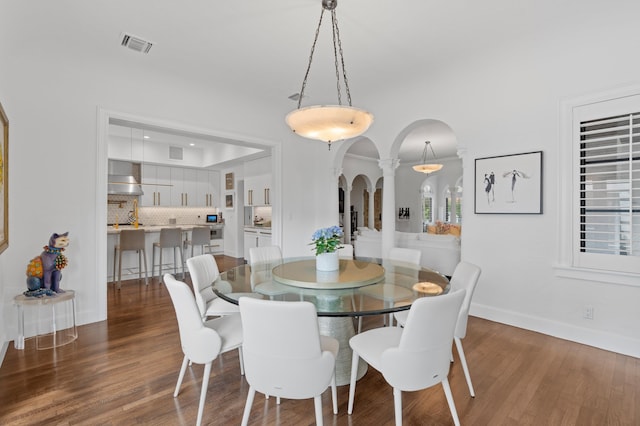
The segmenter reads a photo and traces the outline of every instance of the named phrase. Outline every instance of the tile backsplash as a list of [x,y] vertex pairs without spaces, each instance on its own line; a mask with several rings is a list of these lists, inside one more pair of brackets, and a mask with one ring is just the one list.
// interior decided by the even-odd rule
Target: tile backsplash
[[[139,207],[139,222],[144,225],[168,225],[170,219],[175,219],[177,225],[206,224],[206,214],[221,214],[220,209],[215,207]],[[108,195],[107,222],[109,224],[118,223],[122,224],[127,223],[129,212],[133,210],[133,201],[136,197],[128,195]]]

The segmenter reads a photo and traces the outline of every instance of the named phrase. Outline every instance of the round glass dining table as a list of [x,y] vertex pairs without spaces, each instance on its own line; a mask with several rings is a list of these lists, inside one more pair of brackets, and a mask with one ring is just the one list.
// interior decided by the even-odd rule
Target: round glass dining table
[[[250,293],[257,297],[269,300],[292,301],[308,301],[314,304],[317,310],[320,333],[334,337],[340,342],[340,349],[336,363],[336,384],[343,385],[350,383],[351,351],[348,342],[361,322],[363,316],[388,315],[390,325],[394,312],[409,309],[414,300],[423,297],[431,297],[449,292],[449,281],[445,276],[435,271],[407,263],[383,259],[361,258],[353,259],[340,259],[338,271],[316,271],[314,257],[301,258],[287,258],[273,262],[237,266],[222,273],[212,285],[215,293],[225,300],[237,304],[240,296]],[[358,378],[365,374],[367,365],[361,360]],[[354,317],[358,317],[357,325],[354,325]]]

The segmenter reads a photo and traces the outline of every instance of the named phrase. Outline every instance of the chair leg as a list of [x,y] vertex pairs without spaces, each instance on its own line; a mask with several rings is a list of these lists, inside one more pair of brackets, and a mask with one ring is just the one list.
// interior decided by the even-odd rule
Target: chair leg
[[238,347],[238,351],[240,366],[241,375],[245,376],[244,364],[242,346]]
[[459,418],[458,417],[453,398],[450,386],[447,377],[442,382],[443,387],[448,404],[454,421],[455,426],[460,426]]
[[353,351],[352,356],[352,364],[350,382],[349,392],[348,413],[350,415],[352,414],[353,410],[355,391],[357,375],[359,362],[359,356],[357,352]]
[[338,414],[337,396],[337,392],[335,374],[335,369],[332,377],[331,384],[332,401],[333,409],[334,414]]
[[189,365],[189,360],[187,356],[184,356],[181,368],[179,374],[179,376],[173,396],[176,397],[178,396],[179,392],[187,367],[188,363]]
[[402,391],[399,389],[394,387],[393,389],[394,401],[395,423],[396,426],[401,426],[402,424]]
[[243,426],[247,426],[255,394],[255,390],[251,385],[250,387],[247,396],[241,425]]
[[322,404],[321,395],[318,395],[314,397],[314,403],[316,419],[316,425],[319,426],[323,426]]
[[462,366],[471,396],[475,398],[475,393],[470,376],[468,367],[461,340],[460,338],[455,337],[454,339],[458,352],[461,362]]
[[201,391],[196,426],[200,426],[202,421],[204,406],[208,385],[210,375],[212,366],[212,362],[210,362],[205,364]]

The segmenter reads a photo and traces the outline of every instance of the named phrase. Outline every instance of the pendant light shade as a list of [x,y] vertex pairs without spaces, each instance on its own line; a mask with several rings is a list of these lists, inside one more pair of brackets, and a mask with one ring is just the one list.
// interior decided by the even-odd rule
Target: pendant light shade
[[[432,173],[438,171],[443,168],[443,165],[436,162],[435,153],[431,145],[431,141],[425,141],[425,145],[422,156],[421,163],[417,165],[413,166],[413,170],[419,172],[427,174]],[[433,155],[433,162],[428,162],[427,157],[430,148]]]
[[289,113],[286,117],[286,121],[290,128],[297,134],[304,137],[323,141],[329,143],[334,141],[352,138],[360,135],[366,131],[373,120],[372,114],[364,110],[353,107],[343,106],[338,105],[336,106],[311,106],[295,110]]
[[[322,0],[322,10],[311,51],[307,68],[299,95],[297,109],[291,112],[286,116],[285,121],[292,131],[301,136],[312,139],[320,140],[328,143],[330,150],[331,142],[352,138],[363,134],[369,127],[373,121],[373,115],[363,109],[352,107],[350,91],[344,65],[344,59],[335,9],[337,5],[337,0]],[[338,105],[320,105],[301,108],[302,101],[325,9],[331,12],[332,23],[333,45],[335,72],[337,84]],[[342,75],[348,105],[342,105],[342,99],[340,75]]]

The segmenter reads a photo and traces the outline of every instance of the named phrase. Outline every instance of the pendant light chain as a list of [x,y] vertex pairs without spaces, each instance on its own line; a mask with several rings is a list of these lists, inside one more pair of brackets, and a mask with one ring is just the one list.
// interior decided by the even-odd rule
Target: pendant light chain
[[[337,17],[335,10],[338,0],[322,0],[322,9],[316,30],[301,88],[297,100],[297,109],[287,114],[285,120],[290,129],[295,133],[303,137],[327,142],[330,150],[331,142],[357,137],[364,133],[369,127],[373,121],[373,115],[365,110],[353,107],[347,76]],[[334,63],[338,101],[338,105],[315,105],[302,108],[302,100],[304,96],[323,19],[325,10],[331,11]],[[347,105],[343,105],[342,90],[340,76],[341,75],[344,82]],[[292,95],[290,98],[295,99]]]
[[314,53],[319,34],[320,30],[325,9],[323,7],[320,17],[318,25],[316,31],[309,58],[308,66],[303,80],[302,86],[299,97],[298,102],[297,108],[300,109],[308,77],[310,71]]
[[[334,8],[331,12],[332,14],[332,22],[334,29],[334,56],[336,64],[336,71],[338,83],[338,96],[339,102],[341,102],[341,87],[339,82],[337,57],[336,50],[336,38],[337,40],[338,51],[340,57],[344,83],[345,87],[345,91],[347,96],[348,105],[351,107],[352,105],[351,96],[346,73],[346,68],[345,68],[343,52],[339,30],[337,16]],[[341,103],[338,105],[342,105]]]

